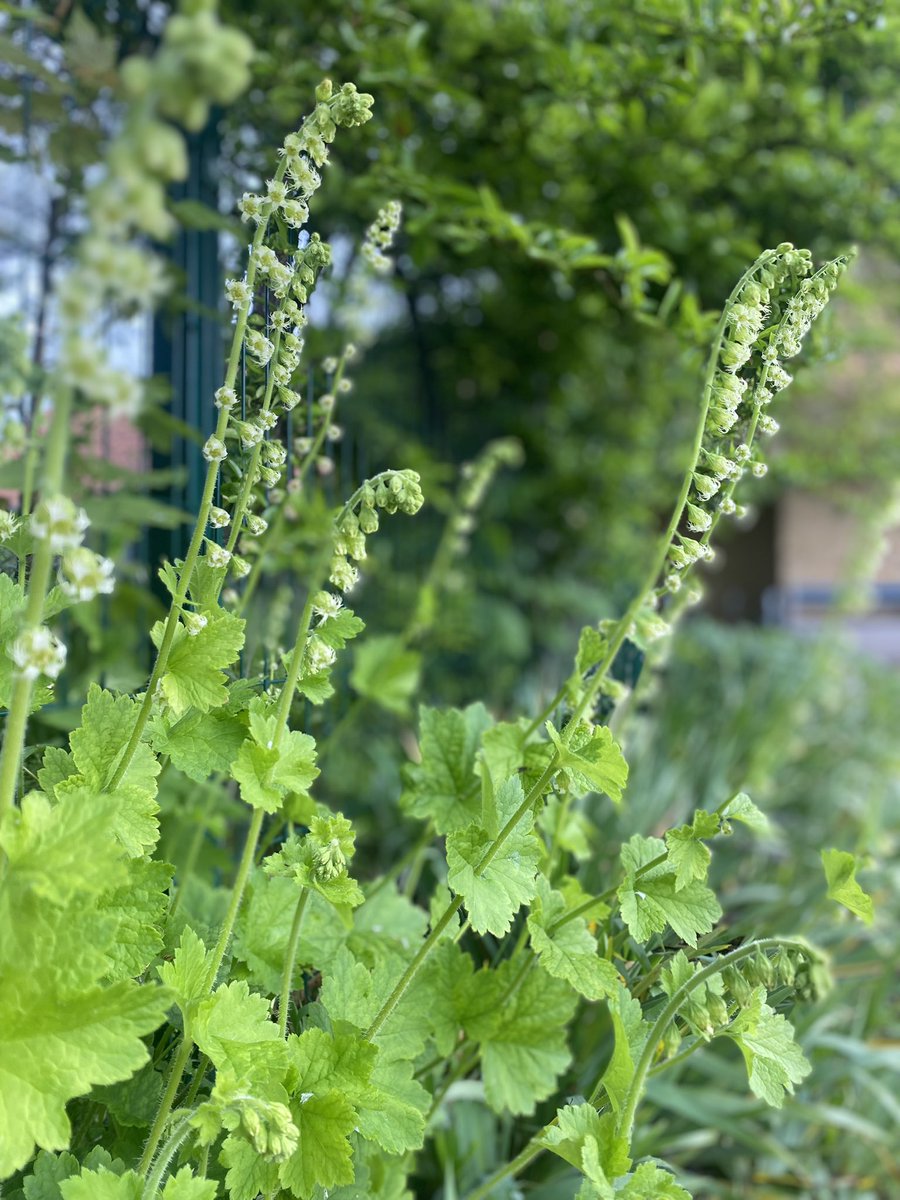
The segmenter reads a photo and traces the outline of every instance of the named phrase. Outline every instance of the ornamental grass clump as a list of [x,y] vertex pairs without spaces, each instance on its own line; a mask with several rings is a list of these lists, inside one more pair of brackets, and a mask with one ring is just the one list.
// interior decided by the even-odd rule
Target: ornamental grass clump
[[[306,229],[334,142],[368,120],[373,99],[350,84],[320,84],[312,113],[286,138],[272,179],[239,203],[252,234],[245,273],[225,284],[234,324],[222,384],[207,400],[217,425],[205,444],[206,480],[185,558],[162,566],[170,608],[149,631],[156,659],[145,685],[132,696],[92,684],[67,745],[34,745],[32,714],[50,699],[66,658],[56,615],[113,587],[112,563],[83,544],[92,531],[65,489],[71,408],[101,398],[131,411],[139,383],[113,375],[87,339],[102,304],[150,301],[159,275],[131,233],[163,233],[162,184],[184,149],[171,117],[194,128],[211,102],[226,102],[240,80],[248,50],[201,9],[171,21],[157,59],[127,69],[129,145],[144,147],[136,161],[114,142],[109,176],[89,202],[90,226],[59,296],[68,314],[59,366],[47,383],[52,419],[38,471],[40,503],[2,527],[22,572],[0,576],[2,701],[9,707],[0,765],[0,1168],[7,1196],[110,1200],[401,1197],[443,1121],[456,1082],[475,1079],[485,1108],[511,1122],[511,1149],[473,1184],[469,1199],[499,1195],[539,1157],[554,1156],[580,1197],[687,1197],[669,1169],[634,1148],[647,1078],[720,1038],[740,1048],[752,1094],[777,1108],[811,1070],[785,1013],[828,986],[824,955],[797,936],[732,941],[708,875],[712,845],[738,825],[755,834],[766,819],[746,794],[731,795],[659,837],[633,836],[622,845],[616,874],[599,893],[583,887],[584,831],[624,804],[629,766],[597,703],[621,700],[609,671],[624,638],[664,639],[721,517],[736,514],[735,488],[763,464],[756,435],[775,430],[767,406],[789,381],[785,368],[847,265],[843,258],[814,271],[808,253],[785,244],[761,256],[736,286],[715,333],[691,458],[667,531],[654,551],[647,579],[620,620],[582,631],[573,672],[542,713],[497,720],[477,700],[464,709],[421,708],[417,744],[393,817],[407,823],[409,850],[374,880],[357,875],[355,824],[320,799],[326,749],[305,727],[305,714],[342,686],[341,657],[364,626],[348,604],[382,520],[414,517],[424,502],[420,476],[403,466],[379,471],[333,507],[316,486],[326,443],[339,440],[338,401],[349,394],[353,344],[318,368],[328,386],[310,406],[306,436],[289,440],[286,416],[300,401],[307,302],[332,262],[328,243]],[[416,662],[493,475],[520,458],[515,442],[498,441],[467,468],[405,631],[381,640],[367,683],[358,659],[352,677],[362,698],[389,695],[401,665]],[[248,611],[258,616],[263,556],[285,523],[305,539],[282,611],[277,679],[245,655]],[[591,1005],[608,1014],[608,1045],[589,1064],[573,1064],[568,1031]],[[401,213],[389,203],[367,232],[362,258],[374,273],[384,272]],[[159,855],[159,836],[196,805],[201,837],[171,865]],[[197,855],[206,830],[240,852],[205,878]],[[118,290],[110,265],[122,249],[143,287]],[[233,60],[227,87],[199,33]],[[86,309],[73,301],[93,287]]]

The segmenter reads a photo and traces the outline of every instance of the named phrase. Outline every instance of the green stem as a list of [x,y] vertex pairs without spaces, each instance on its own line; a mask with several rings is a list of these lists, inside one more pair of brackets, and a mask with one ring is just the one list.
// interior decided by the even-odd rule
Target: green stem
[[166,1088],[159,1105],[155,1119],[150,1131],[138,1169],[139,1173],[146,1176],[152,1164],[164,1129],[170,1115],[183,1073],[193,1049],[193,1042],[186,1024],[183,1038],[171,1066]]
[[263,809],[254,809],[246,838],[241,860],[232,890],[228,911],[208,968],[206,982],[206,989],[211,991],[217,975],[225,956],[234,927],[248,877],[253,864],[256,847],[265,815]]
[[[16,790],[25,742],[33,690],[33,681],[19,674],[14,684],[0,758],[0,822],[15,803]],[[68,447],[72,393],[65,388],[56,396],[48,436],[42,490],[45,500],[61,493],[64,480],[66,452]],[[41,625],[46,595],[51,577],[54,555],[47,537],[39,541],[33,560],[23,624],[26,629],[35,629]]]
[[279,1029],[283,1039],[287,1034],[287,1022],[293,972],[302,920],[309,896],[309,890],[306,886],[301,891],[296,904],[287,947],[281,984],[279,1014]]
[[164,1175],[171,1161],[181,1144],[190,1132],[190,1116],[185,1116],[176,1126],[169,1138],[162,1148],[156,1160],[152,1171],[147,1177],[142,1194],[142,1200],[153,1200],[157,1195]]

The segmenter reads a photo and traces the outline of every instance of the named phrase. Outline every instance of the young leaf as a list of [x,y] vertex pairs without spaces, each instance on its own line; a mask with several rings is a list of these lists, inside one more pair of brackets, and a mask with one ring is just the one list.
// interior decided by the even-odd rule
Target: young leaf
[[686,825],[665,833],[665,841],[668,851],[668,861],[675,869],[675,890],[679,891],[694,880],[704,881],[707,876],[711,853],[707,846],[697,837],[691,826]]
[[610,1181],[626,1173],[631,1165],[627,1140],[615,1135],[615,1119],[612,1114],[599,1115],[590,1103],[566,1105],[558,1111],[555,1125],[545,1127],[538,1139],[541,1144],[584,1173],[597,1190],[592,1195],[612,1197],[615,1193]]
[[872,897],[868,895],[856,880],[856,871],[860,863],[852,853],[832,849],[821,851],[821,856],[826,877],[828,897],[836,901],[860,918],[870,926],[874,918],[874,906]]
[[[537,870],[540,860],[540,843],[533,831],[533,812],[526,811],[487,865],[483,866],[487,848],[493,842],[490,833],[480,825],[473,824],[449,834],[446,841],[449,887],[464,897],[472,928],[481,933],[487,931],[501,937],[508,931],[513,915],[535,895]],[[512,817],[524,799],[521,781],[514,776],[498,789],[494,798],[496,823],[501,827]]]
[[587,999],[596,1000],[615,995],[620,982],[618,973],[610,961],[599,956],[596,940],[590,932],[584,918],[578,917],[559,923],[567,910],[566,898],[561,892],[551,890],[546,880],[538,879],[538,892],[533,902],[527,921],[533,947],[539,956],[542,965],[552,977],[565,980]]
[[753,802],[746,793],[737,793],[729,801],[721,813],[722,820],[735,820],[742,823],[755,832],[764,833],[769,830],[769,821],[767,817]]
[[217,988],[215,992],[197,1004],[191,1030],[197,1046],[207,1055],[218,1070],[229,1070],[239,1077],[251,1078],[268,1077],[282,1069],[286,1063],[286,1046],[280,1037],[277,1025],[270,1020],[269,1003],[261,996],[251,993],[245,981],[233,981]]
[[169,1176],[162,1193],[162,1200],[214,1200],[218,1191],[218,1185],[216,1181],[195,1177],[189,1166],[184,1166],[175,1174]]
[[144,1181],[136,1172],[130,1170],[121,1176],[101,1168],[97,1171],[86,1169],[77,1176],[71,1176],[60,1184],[60,1192],[64,1200],[141,1200]]
[[421,668],[421,655],[416,651],[408,649],[400,635],[381,635],[367,639],[355,650],[353,667],[350,678],[351,686],[361,695],[391,712],[402,716],[408,712],[410,700],[418,688]]
[[676,876],[665,861],[639,875],[638,871],[657,858],[668,854],[663,840],[635,835],[621,849],[621,861],[627,873],[617,892],[622,916],[636,941],[644,942],[654,933],[663,931],[668,924],[681,939],[695,947],[698,934],[709,932],[721,915],[721,909],[713,892],[696,879],[678,888]]
[[801,1082],[811,1071],[811,1067],[793,1036],[793,1026],[765,1002],[766,994],[765,988],[761,986],[755,989],[749,1002],[738,1013],[730,1025],[723,1032],[738,1044],[745,1059],[750,1087],[754,1094],[775,1108],[782,1108],[785,1092],[793,1093],[795,1085]]
[[649,1026],[643,1019],[640,1003],[632,997],[624,985],[620,985],[615,997],[610,1000],[609,1009],[614,1029],[615,1040],[613,1052],[602,1079],[602,1083],[614,1112],[619,1113],[635,1074],[636,1065],[649,1031]]
[[621,750],[607,727],[582,724],[570,734],[568,729],[562,737],[550,722],[546,726],[551,740],[556,748],[560,763],[572,786],[580,793],[598,792],[607,794],[616,804],[621,801],[628,774],[628,767]]
[[[161,681],[162,690],[175,716],[179,716],[191,707],[207,712],[226,703],[228,699],[224,669],[230,667],[236,660],[244,642],[244,620],[222,610],[204,612],[207,624],[192,636],[183,625],[178,625],[166,669]],[[158,622],[150,633],[157,649],[162,642],[163,624]]]
[[462,1019],[466,1033],[481,1044],[483,1075],[487,1102],[494,1111],[526,1115],[533,1112],[537,1104],[553,1092],[558,1078],[571,1060],[564,1033],[577,1005],[577,995],[566,983],[552,978],[541,966],[533,967],[523,975],[519,958],[505,960],[495,971],[482,970],[475,975],[466,998]]
[[246,726],[237,715],[220,708],[206,713],[192,710],[170,725],[164,716],[155,722],[152,731],[152,742],[157,753],[168,755],[174,767],[196,782],[204,782],[216,773],[226,773],[238,753],[246,735]]
[[[55,793],[58,798],[64,794],[86,796],[93,792],[104,791],[117,765],[137,719],[139,705],[127,696],[116,696],[92,683],[82,713],[82,725],[69,736],[72,758],[77,773],[56,784]],[[154,846],[158,838],[156,791],[160,766],[149,746],[139,743],[127,770],[114,791],[117,813],[115,832],[130,857],[140,857]]]
[[162,930],[169,902],[168,891],[174,869],[170,864],[142,859],[127,862],[128,881],[103,896],[99,903],[99,911],[115,918],[116,932],[107,951],[113,964],[107,977],[111,981],[141,975],[163,947]]
[[404,772],[406,788],[400,802],[409,815],[422,819],[431,819],[438,834],[443,835],[472,823],[481,814],[481,790],[474,772],[477,751],[481,737],[490,726],[491,720],[484,706],[479,703],[462,710],[456,709],[441,710],[422,706],[419,715],[419,744],[421,762],[407,766]]
[[643,1163],[615,1190],[615,1197],[624,1200],[691,1200],[690,1194],[676,1182],[672,1174],[651,1163]]
[[232,775],[240,785],[242,798],[250,805],[271,813],[278,810],[289,792],[305,795],[319,773],[316,763],[316,743],[312,737],[304,733],[288,730],[275,742],[277,719],[263,699],[256,699],[250,705],[250,736],[243,743],[231,769]]
[[207,950],[201,938],[189,926],[182,931],[179,945],[175,952],[172,962],[164,962],[156,969],[160,979],[174,993],[174,999],[186,1020],[191,1020],[200,1001],[209,995],[206,983],[213,953]]

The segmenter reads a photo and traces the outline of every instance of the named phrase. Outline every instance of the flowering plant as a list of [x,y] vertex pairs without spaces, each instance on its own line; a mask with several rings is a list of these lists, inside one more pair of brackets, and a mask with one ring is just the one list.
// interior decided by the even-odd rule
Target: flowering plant
[[[418,1151],[439,1134],[455,1089],[471,1078],[488,1110],[537,1122],[516,1125],[516,1148],[473,1180],[469,1200],[501,1194],[541,1156],[554,1155],[581,1197],[686,1197],[674,1174],[636,1148],[636,1117],[650,1075],[724,1037],[741,1048],[753,1094],[777,1107],[810,1070],[783,1011],[828,985],[823,954],[798,937],[772,937],[733,945],[707,877],[712,843],[738,823],[759,831],[766,818],[741,792],[659,837],[633,836],[622,846],[618,873],[600,893],[583,890],[584,830],[624,798],[629,766],[600,708],[625,704],[610,670],[625,639],[656,646],[693,592],[693,575],[721,518],[740,513],[734,493],[742,476],[765,469],[757,438],[777,428],[768,407],[791,380],[784,367],[837,285],[845,258],[813,270],[810,255],[786,243],[762,255],[736,285],[714,334],[691,461],[644,583],[621,618],[582,630],[572,673],[541,714],[497,722],[479,702],[462,709],[424,708],[397,815],[418,826],[409,853],[376,880],[356,878],[354,823],[316,798],[324,747],[302,728],[302,706],[328,697],[339,656],[364,625],[346,603],[383,516],[414,516],[424,501],[419,475],[405,468],[380,470],[332,510],[308,484],[350,385],[354,346],[323,366],[330,387],[310,408],[312,427],[299,446],[287,444],[287,415],[297,406],[307,300],[332,259],[328,244],[304,229],[337,133],[368,121],[373,98],[351,84],[318,86],[313,111],[287,139],[265,192],[244,194],[239,207],[253,234],[245,274],[225,284],[235,321],[223,382],[209,401],[217,413],[197,520],[184,558],[162,567],[170,609],[149,632],[157,653],[147,684],[134,696],[92,686],[67,747],[28,745],[28,719],[50,697],[67,655],[54,616],[113,587],[112,563],[84,546],[88,518],[65,494],[69,418],[75,402],[133,408],[137,382],[105,365],[88,329],[104,303],[152,301],[160,273],[132,235],[163,231],[162,185],[181,155],[181,137],[165,117],[197,125],[211,100],[228,100],[249,50],[201,7],[172,20],[156,61],[132,63],[124,75],[134,102],[104,178],[89,197],[90,225],[59,295],[64,319],[60,362],[50,381],[51,422],[39,474],[40,503],[0,526],[22,569],[0,577],[3,702],[9,707],[0,762],[0,1128],[0,1170],[12,1196],[168,1200],[408,1196]],[[389,691],[393,667],[434,619],[449,560],[461,551],[492,473],[517,457],[514,444],[496,442],[468,470],[408,627],[355,676],[362,695]],[[277,682],[244,657],[249,605],[272,531],[283,518],[302,523],[307,545],[293,584],[299,599]],[[239,830],[243,845],[227,885],[198,877],[199,840],[175,869],[158,854],[161,829],[187,810],[222,839]],[[593,1006],[609,1014],[610,1053],[583,1069],[573,1065],[566,1034],[577,1014]],[[383,272],[401,213],[388,204],[371,225],[361,258]],[[841,899],[860,908],[852,864],[842,863]],[[424,858],[438,861],[435,886],[418,891]],[[107,265],[125,260],[128,286]]]

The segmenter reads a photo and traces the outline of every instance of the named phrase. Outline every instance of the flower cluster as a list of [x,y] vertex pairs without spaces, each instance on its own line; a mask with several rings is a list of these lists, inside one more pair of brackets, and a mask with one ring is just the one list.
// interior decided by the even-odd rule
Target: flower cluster
[[800,352],[806,334],[824,309],[849,261],[845,256],[828,263],[814,274],[810,252],[784,243],[761,257],[739,286],[723,314],[720,337],[708,387],[705,433],[683,510],[687,532],[676,532],[667,552],[667,576],[662,591],[679,591],[683,572],[699,560],[711,558],[710,536],[720,515],[742,516],[745,510],[732,499],[736,485],[747,471],[758,479],[768,470],[754,443],[757,433],[773,435],[779,425],[765,410],[776,395],[790,384],[792,378],[782,363]]
[[362,245],[361,252],[364,259],[377,273],[384,274],[391,270],[392,262],[387,252],[392,246],[397,231],[399,227],[402,213],[402,207],[399,201],[391,201],[379,211],[374,222],[368,228]]
[[399,511],[412,516],[420,509],[424,499],[420,484],[420,477],[416,471],[407,470],[387,471],[364,483],[354,496],[339,519],[334,545],[334,551],[329,578],[331,583],[341,591],[348,592],[358,580],[358,571],[349,560],[362,561],[366,556],[366,536],[377,531],[379,524],[378,508],[391,515]]

